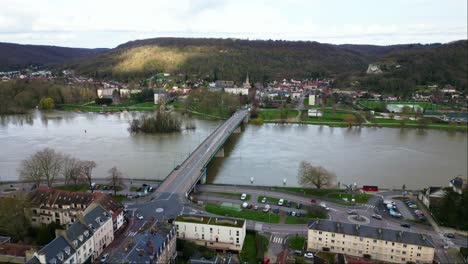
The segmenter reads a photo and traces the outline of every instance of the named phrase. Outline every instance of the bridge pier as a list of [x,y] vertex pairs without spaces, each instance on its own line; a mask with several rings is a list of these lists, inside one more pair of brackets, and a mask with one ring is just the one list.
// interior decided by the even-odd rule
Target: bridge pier
[[220,158],[221,158],[225,157],[224,150],[224,148],[220,148],[216,154],[215,157]]
[[237,127],[233,132],[235,134],[240,134],[242,131],[241,126]]
[[201,171],[201,177],[200,182],[201,184],[205,184],[206,182],[206,170],[207,170],[205,166]]

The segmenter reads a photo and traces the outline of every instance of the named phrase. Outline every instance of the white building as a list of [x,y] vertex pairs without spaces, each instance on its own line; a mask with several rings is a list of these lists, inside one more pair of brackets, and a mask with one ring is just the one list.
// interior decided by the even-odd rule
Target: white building
[[114,88],[99,88],[101,89],[97,89],[97,95],[99,98],[108,97],[112,97],[114,92],[114,91],[118,90]]
[[228,93],[236,95],[248,95],[249,91],[249,89],[248,88],[240,87],[232,87],[230,88],[224,88],[224,90],[227,94]]
[[320,110],[314,109],[309,109],[308,112],[308,116],[311,117],[320,117],[322,116],[322,112]]
[[128,98],[129,97],[133,94],[137,94],[142,92],[142,90],[140,89],[130,89],[124,88],[119,90],[120,94],[120,97],[124,98]]
[[434,258],[434,250],[433,243],[430,238],[422,234],[365,226],[351,224],[325,220],[319,220],[310,222],[308,233],[307,250],[314,251],[324,251],[349,255],[381,261],[396,263],[405,263],[409,262],[422,263],[432,263]]
[[94,252],[93,257],[96,258],[101,254],[104,248],[110,245],[114,238],[114,232],[113,227],[112,216],[101,206],[96,204],[92,204],[85,210],[84,215],[82,220],[93,233],[94,248]]
[[72,246],[76,253],[75,254],[76,263],[84,263],[90,260],[93,260],[94,245],[93,234],[83,223],[79,222],[75,222],[69,226],[66,230],[56,230],[56,236],[63,236],[67,241]]
[[165,102],[166,98],[166,94],[162,91],[155,91],[154,94],[154,104],[160,104]]
[[183,215],[176,218],[174,222],[176,226],[177,238],[191,241],[200,245],[220,250],[229,250],[238,251],[242,250],[243,245],[246,233],[246,224],[244,220],[228,218],[199,216],[193,215]]
[[310,94],[309,97],[309,106],[315,106],[316,104],[316,98],[315,94]]

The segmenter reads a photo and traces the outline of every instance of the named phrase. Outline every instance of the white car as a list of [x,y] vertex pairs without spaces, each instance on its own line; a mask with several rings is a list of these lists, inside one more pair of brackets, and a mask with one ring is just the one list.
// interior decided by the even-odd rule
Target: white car
[[143,218],[144,217],[140,214],[137,214],[136,217],[137,219],[142,220]]
[[314,257],[313,253],[309,252],[308,252],[304,254],[304,258],[313,259]]
[[326,204],[323,203],[319,205],[322,207],[327,211],[328,211],[331,209],[327,207]]
[[249,204],[247,202],[243,202],[245,203],[242,203],[242,208],[247,208]]
[[266,203],[267,202],[267,198],[265,197],[263,197],[261,201],[261,203]]
[[265,205],[264,210],[263,208],[263,212],[267,212],[271,209],[270,206],[271,205]]
[[100,261],[101,263],[105,263],[108,259],[109,255],[109,253],[105,253],[101,258]]
[[284,199],[280,199],[278,202],[278,205],[281,206],[284,204]]
[[247,196],[247,194],[243,193],[242,192],[241,199],[242,200],[246,200]]

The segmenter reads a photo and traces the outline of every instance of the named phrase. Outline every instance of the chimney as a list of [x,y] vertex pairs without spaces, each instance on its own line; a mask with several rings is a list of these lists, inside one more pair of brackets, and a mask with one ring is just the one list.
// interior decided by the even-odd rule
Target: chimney
[[215,223],[218,223],[218,218],[215,218]]
[[378,228],[378,232],[381,236],[382,232],[382,229],[380,228]]
[[399,230],[398,235],[400,238],[403,236],[403,232],[401,231],[400,232]]

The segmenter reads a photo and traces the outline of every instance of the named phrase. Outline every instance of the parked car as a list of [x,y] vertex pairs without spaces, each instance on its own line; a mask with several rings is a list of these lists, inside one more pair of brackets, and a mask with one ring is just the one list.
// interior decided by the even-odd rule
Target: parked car
[[296,217],[302,217],[302,213],[301,212],[297,212],[296,215]]
[[278,209],[280,208],[275,208],[274,210],[273,208],[273,213],[278,214],[280,210]]
[[292,212],[293,211],[288,211],[287,214],[289,216],[291,216]]
[[139,192],[142,192],[142,187],[140,187],[135,191]]
[[314,204],[318,202],[314,199],[311,199],[311,203],[315,203]]
[[448,238],[455,238],[455,235],[451,233],[447,233],[444,235]]
[[401,227],[410,228],[410,225],[405,223],[404,223],[400,225]]
[[381,220],[383,219],[381,215],[375,214],[374,215],[373,213],[372,218],[376,219]]
[[349,215],[357,215],[358,214],[356,210],[351,210],[347,212]]
[[148,184],[144,183],[143,182],[142,186],[145,187],[150,186]]
[[284,199],[279,199],[278,204],[280,206],[282,206],[284,203]]
[[263,197],[261,201],[261,203],[266,203],[267,202],[267,198],[265,197]]
[[292,211],[291,214],[291,216],[296,216],[296,212],[294,211]]
[[252,209],[253,207],[253,205],[252,204],[248,204],[247,209]]
[[302,208],[302,204],[298,203],[297,205],[296,203],[296,208],[299,209],[300,209]]
[[108,259],[109,255],[109,253],[105,253],[101,258],[100,261],[101,263],[105,263]]
[[291,207],[292,206],[292,202],[291,201],[287,201],[286,203],[286,207]]
[[243,202],[245,203],[242,203],[241,207],[242,205],[242,208],[247,208],[249,204],[247,202]]
[[414,209],[418,208],[416,204],[412,204],[408,206],[411,208]]
[[247,196],[247,194],[243,193],[242,194],[240,199],[242,200],[246,200]]
[[267,212],[271,209],[270,205],[265,205],[264,210],[263,208],[263,212]]
[[256,205],[252,208],[255,210],[258,210],[259,207]]
[[304,258],[313,259],[314,257],[313,253],[309,252],[308,252],[304,254]]
[[295,250],[294,249],[293,254],[300,256],[304,255],[302,254],[304,253],[300,250]]
[[140,214],[137,214],[136,217],[137,219],[142,220],[143,218],[144,217]]

